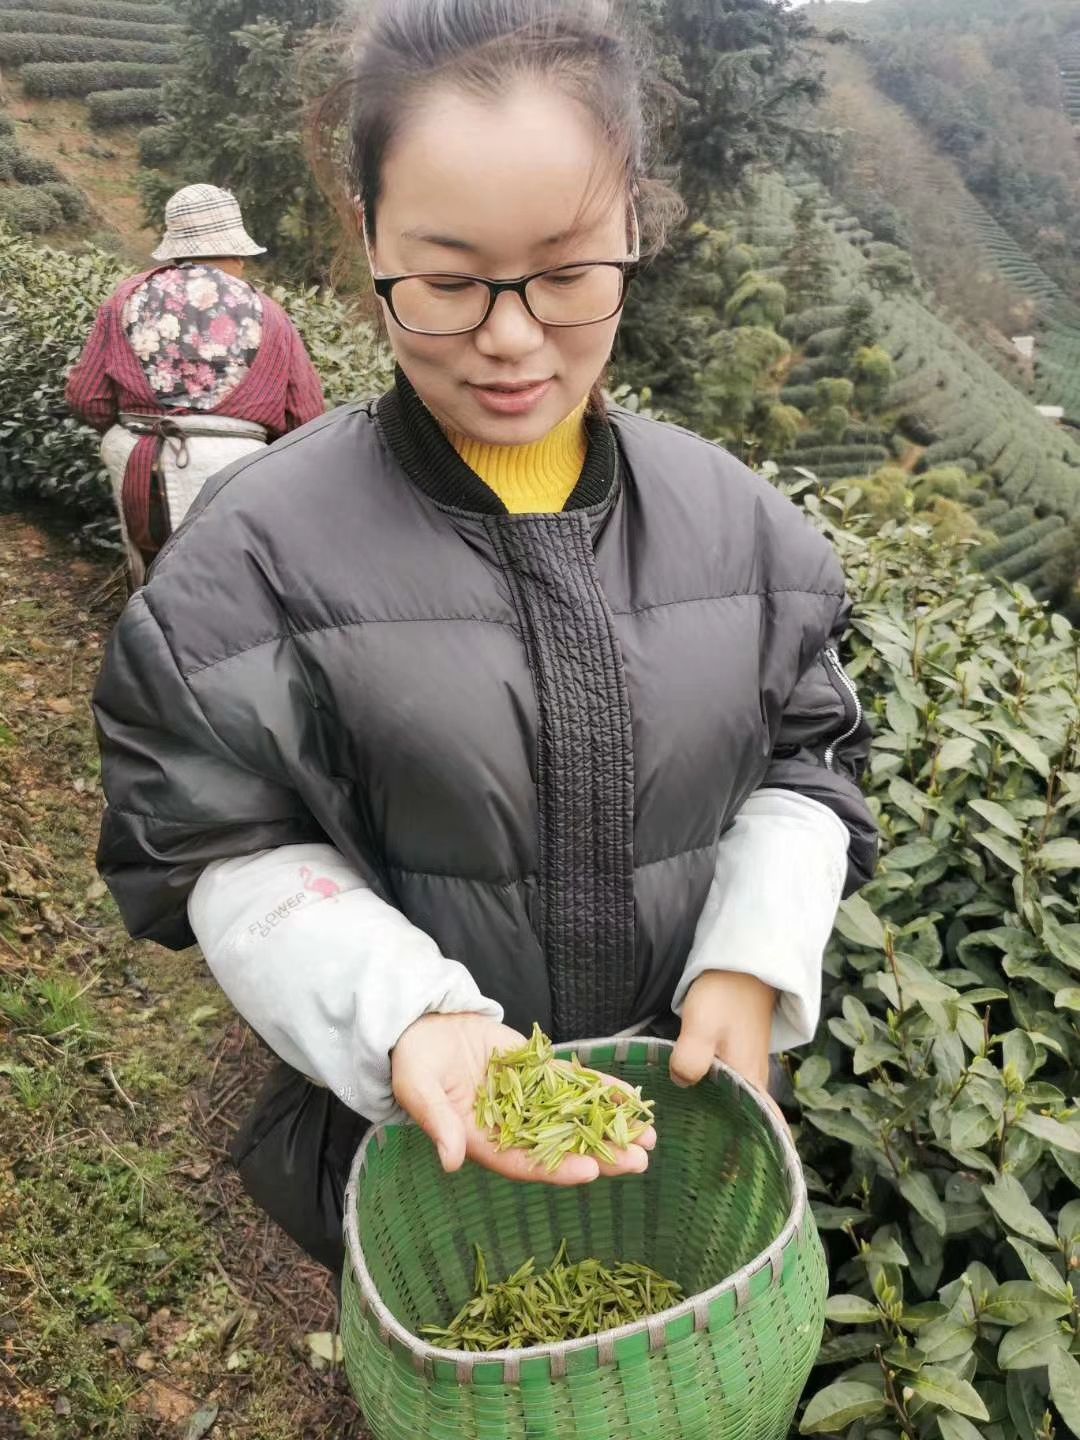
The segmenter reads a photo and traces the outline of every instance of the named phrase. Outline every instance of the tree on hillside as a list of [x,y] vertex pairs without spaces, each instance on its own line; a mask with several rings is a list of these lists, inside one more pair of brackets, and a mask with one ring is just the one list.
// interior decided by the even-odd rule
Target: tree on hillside
[[223,185],[236,192],[252,235],[267,246],[277,271],[300,283],[320,279],[325,272],[332,243],[329,215],[303,150],[302,129],[305,106],[334,81],[336,60],[327,47],[319,47],[319,28],[337,19],[341,0],[180,0],[189,32],[183,44],[179,74],[165,87],[165,108],[169,118],[169,148],[176,158],[164,172],[149,172],[140,179],[149,221],[157,226],[161,202],[177,185],[201,181]]
[[805,103],[821,98],[821,80],[806,43],[814,34],[805,17],[770,0],[638,0],[639,9],[652,31],[659,54],[661,78],[678,102],[672,157],[679,167],[681,189],[692,211],[702,213],[711,199],[738,186],[750,164],[779,161],[809,144],[815,132],[806,120]]
[[[725,328],[725,306],[753,261],[721,229],[725,200],[738,188],[753,165],[780,164],[794,152],[813,148],[819,135],[807,107],[820,93],[817,66],[805,42],[813,34],[804,17],[772,0],[634,0],[634,7],[653,34],[663,92],[672,111],[669,157],[678,167],[679,187],[688,203],[691,220],[632,286],[620,334],[620,377],[635,385],[650,384],[667,411],[714,434],[729,424],[729,401],[712,402],[704,376],[716,374],[715,337]],[[780,295],[773,291],[764,310],[752,317],[774,323]],[[696,222],[712,239],[693,233]]]
[[826,232],[817,218],[817,209],[812,196],[806,196],[800,201],[794,216],[794,237],[783,258],[782,281],[787,291],[791,308],[797,310],[828,303],[833,292],[832,269],[826,253]]

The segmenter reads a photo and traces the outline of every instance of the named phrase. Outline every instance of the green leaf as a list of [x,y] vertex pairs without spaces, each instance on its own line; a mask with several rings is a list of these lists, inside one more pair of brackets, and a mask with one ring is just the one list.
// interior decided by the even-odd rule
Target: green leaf
[[1058,1234],[1067,1244],[1080,1242],[1080,1199],[1067,1202],[1062,1208],[1058,1217]]
[[1067,1125],[1050,1117],[1044,1116],[1030,1112],[1026,1112],[1014,1122],[1021,1129],[1058,1148],[1076,1154],[1080,1154],[1080,1125]]
[[1032,1204],[1018,1179],[1012,1175],[1004,1175],[995,1184],[983,1186],[983,1193],[988,1202],[1005,1225],[1025,1237],[1048,1246],[1055,1245],[1055,1234],[1049,1223]]
[[816,1394],[808,1405],[799,1428],[802,1435],[843,1430],[856,1421],[883,1413],[886,1408],[885,1398],[881,1391],[865,1383],[838,1381]]
[[933,859],[940,854],[940,846],[928,839],[922,838],[893,847],[884,857],[882,862],[885,869],[898,870],[913,870]]
[[815,1360],[815,1366],[824,1365],[844,1364],[853,1359],[861,1359],[873,1353],[881,1341],[880,1334],[864,1331],[849,1331],[824,1341]]
[[998,1351],[998,1366],[1005,1370],[1034,1368],[1048,1364],[1050,1356],[1056,1352],[1067,1349],[1068,1341],[1057,1320],[1044,1318],[1029,1321],[1009,1331],[1003,1339]]
[[1019,821],[1001,804],[980,797],[971,799],[967,803],[967,807],[1004,834],[1018,841],[1023,839],[1024,833]]
[[1054,1299],[1029,1281],[1004,1281],[989,1299],[984,1308],[985,1317],[993,1322],[1009,1326],[1020,1326],[1034,1320],[1055,1320],[1067,1314],[1071,1307],[1070,1303]]
[[993,831],[983,831],[973,837],[975,841],[990,851],[999,859],[1017,873],[1023,873],[1023,862],[1019,851],[1005,839]]
[[920,734],[920,726],[918,714],[914,707],[895,692],[891,692],[886,699],[886,720],[892,731],[905,738],[913,738]]
[[1053,957],[1071,969],[1080,970],[1080,926],[1066,926],[1059,923],[1047,908],[1042,911],[1042,936],[1044,945]]
[[1025,1082],[1034,1072],[1038,1058],[1035,1047],[1028,1035],[1023,1030],[1014,1030],[1005,1035],[1003,1042],[1003,1068],[1011,1065]]
[[942,1366],[926,1365],[909,1383],[921,1398],[946,1409],[979,1420],[989,1420],[989,1414],[984,1403],[972,1385]]
[[936,758],[937,769],[941,771],[966,768],[974,757],[976,747],[974,742],[966,737],[956,736],[946,741],[941,747]]
[[806,1113],[806,1117],[813,1125],[824,1133],[858,1148],[876,1149],[880,1145],[877,1137],[856,1117],[845,1112],[838,1111],[815,1110]]
[[1070,1353],[1056,1351],[1050,1355],[1048,1366],[1051,1397],[1066,1424],[1074,1435],[1080,1435],[1080,1365]]
[[942,1440],[983,1440],[982,1433],[967,1419],[960,1415],[946,1411],[938,1414],[936,1418]]
[[817,1089],[827,1082],[831,1073],[831,1067],[827,1059],[820,1055],[812,1055],[805,1060],[799,1068],[795,1075],[795,1084],[797,1089]]
[[954,1113],[950,1122],[950,1143],[953,1149],[978,1149],[985,1145],[996,1132],[997,1124],[982,1106],[969,1106]]
[[1006,1398],[1009,1414],[1016,1429],[1018,1440],[1036,1440],[1037,1433],[1041,1430],[1042,1420],[1046,1407],[1046,1389],[1030,1371],[1013,1370],[1006,1373]]
[[997,725],[997,731],[1018,755],[1023,759],[1044,779],[1049,779],[1050,763],[1046,754],[1031,736],[1003,725]]
[[1066,987],[1055,992],[1054,1003],[1055,1008],[1080,1011],[1080,987]]
[[867,1324],[878,1324],[882,1319],[881,1311],[875,1303],[858,1296],[847,1294],[829,1296],[826,1306],[826,1318],[833,1323],[858,1325]]
[[1057,838],[1045,842],[1037,852],[1038,863],[1044,868],[1056,871],[1076,869],[1080,868],[1080,841],[1067,838]]
[[919,1343],[932,1363],[940,1364],[957,1359],[971,1351],[976,1339],[974,1326],[958,1322],[954,1315],[950,1315],[920,1332]]
[[898,1341],[883,1352],[883,1357],[888,1364],[909,1372],[918,1372],[928,1360],[922,1349]]
[[854,943],[873,949],[884,950],[885,936],[882,924],[865,899],[857,893],[840,905],[836,921],[836,927],[844,938]]
[[1071,1305],[1072,1293],[1068,1284],[1058,1271],[1050,1259],[1022,1239],[1010,1236],[1010,1243],[1016,1251],[1030,1278],[1041,1291],[1068,1306]]
[[812,1207],[815,1222],[819,1230],[841,1229],[848,1224],[859,1224],[870,1218],[866,1212],[852,1207],[839,1207],[813,1200]]
[[925,1172],[916,1172],[912,1171],[900,1177],[897,1183],[901,1193],[908,1202],[941,1236],[946,1233],[946,1213],[943,1203],[938,1195],[930,1178]]

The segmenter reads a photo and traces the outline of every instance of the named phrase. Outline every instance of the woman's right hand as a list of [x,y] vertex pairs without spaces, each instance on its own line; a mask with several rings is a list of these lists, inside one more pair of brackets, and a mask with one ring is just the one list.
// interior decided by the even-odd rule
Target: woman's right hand
[[391,1054],[393,1093],[399,1105],[432,1138],[445,1171],[458,1171],[466,1158],[510,1179],[564,1185],[587,1184],[602,1174],[610,1176],[643,1172],[648,1164],[648,1153],[657,1141],[652,1127],[625,1149],[617,1151],[614,1165],[589,1156],[569,1155],[550,1173],[527,1152],[519,1149],[498,1150],[488,1134],[476,1125],[474,1111],[477,1088],[483,1083],[491,1052],[518,1048],[526,1043],[524,1035],[492,1019],[473,1013],[428,1014],[413,1023],[402,1035]]

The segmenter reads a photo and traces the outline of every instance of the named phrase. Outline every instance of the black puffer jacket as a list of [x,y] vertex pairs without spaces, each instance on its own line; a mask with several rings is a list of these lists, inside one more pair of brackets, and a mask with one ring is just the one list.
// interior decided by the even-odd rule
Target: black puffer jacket
[[875,828],[856,784],[869,744],[858,701],[835,656],[848,611],[834,553],[791,504],[722,450],[688,433],[621,412],[590,421],[589,459],[567,509],[559,515],[513,516],[461,461],[403,379],[383,401],[341,408],[219,475],[129,605],[112,638],[96,695],[108,805],[98,861],[132,932],[177,948],[191,943],[186,898],[208,861],[300,841],[327,840],[506,1009],[507,1023],[526,1029],[534,1019],[559,1038],[614,1031],[667,1008],[714,871],[716,841],[756,786],[793,788],[833,808],[851,832],[849,890],[873,870]]

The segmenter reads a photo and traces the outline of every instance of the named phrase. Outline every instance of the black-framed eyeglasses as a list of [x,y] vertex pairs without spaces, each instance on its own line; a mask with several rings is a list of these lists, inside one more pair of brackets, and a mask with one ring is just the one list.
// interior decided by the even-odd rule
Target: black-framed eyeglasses
[[574,262],[501,281],[455,272],[435,272],[373,277],[374,292],[384,301],[398,326],[412,333],[433,336],[459,335],[476,330],[487,321],[500,295],[511,292],[519,296],[528,313],[540,324],[561,327],[583,326],[609,320],[623,308],[629,282],[641,265],[637,258],[615,261]]

